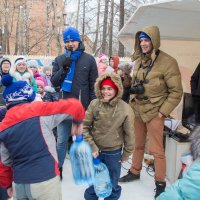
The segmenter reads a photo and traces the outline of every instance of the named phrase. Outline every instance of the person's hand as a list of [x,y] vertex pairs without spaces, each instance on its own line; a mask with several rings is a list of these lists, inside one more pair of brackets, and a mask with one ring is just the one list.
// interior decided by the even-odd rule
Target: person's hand
[[13,195],[13,189],[14,188],[11,187],[7,188],[7,195],[10,197],[14,196]]
[[70,57],[66,57],[62,64],[64,70],[68,70],[72,62],[72,59]]
[[83,129],[83,124],[81,123],[82,124],[77,124],[73,123],[72,125],[71,134],[72,136],[77,135],[81,133],[82,133]]
[[93,152],[92,154],[94,158],[97,158],[99,155],[99,151],[95,151],[97,152]]

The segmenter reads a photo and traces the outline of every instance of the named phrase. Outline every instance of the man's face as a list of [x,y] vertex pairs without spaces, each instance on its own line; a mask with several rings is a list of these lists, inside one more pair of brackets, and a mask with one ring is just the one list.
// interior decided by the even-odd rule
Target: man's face
[[67,49],[72,48],[74,52],[75,51],[77,50],[79,46],[79,42],[77,41],[67,41],[65,44],[65,46]]
[[146,38],[141,38],[140,41],[140,46],[142,50],[142,53],[147,54],[145,53],[150,53],[152,51],[153,47],[151,40],[150,40]]

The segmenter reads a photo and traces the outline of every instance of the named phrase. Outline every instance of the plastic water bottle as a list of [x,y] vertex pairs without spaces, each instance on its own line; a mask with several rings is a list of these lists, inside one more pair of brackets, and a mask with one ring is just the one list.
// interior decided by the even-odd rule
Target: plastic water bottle
[[97,158],[93,160],[95,172],[94,179],[94,188],[96,195],[100,198],[105,198],[111,195],[112,191],[112,184],[110,178],[109,172],[106,165],[103,163]]
[[83,135],[81,134],[82,135],[77,135],[75,140],[71,146],[70,151],[70,158],[72,170],[73,175],[75,183],[78,185],[91,185],[93,184],[94,176],[94,171],[93,160],[92,151],[90,145],[83,139]]

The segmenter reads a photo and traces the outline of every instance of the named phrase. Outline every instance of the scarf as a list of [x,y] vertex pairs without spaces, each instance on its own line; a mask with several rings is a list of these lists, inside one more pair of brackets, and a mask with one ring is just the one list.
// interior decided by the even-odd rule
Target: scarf
[[[62,90],[66,92],[71,92],[72,88],[72,83],[75,71],[75,69],[76,63],[81,54],[82,54],[83,50],[79,50],[72,52],[71,55],[72,62],[64,80],[61,86],[62,86]],[[65,53],[66,57],[68,56],[68,51],[67,49]]]

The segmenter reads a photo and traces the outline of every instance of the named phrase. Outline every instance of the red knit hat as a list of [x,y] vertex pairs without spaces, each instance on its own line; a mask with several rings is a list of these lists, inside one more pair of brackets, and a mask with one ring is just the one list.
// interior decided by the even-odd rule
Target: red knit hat
[[118,90],[118,89],[114,82],[109,78],[106,78],[101,82],[100,87],[101,89],[104,85],[108,85],[112,87],[116,92],[117,94]]

